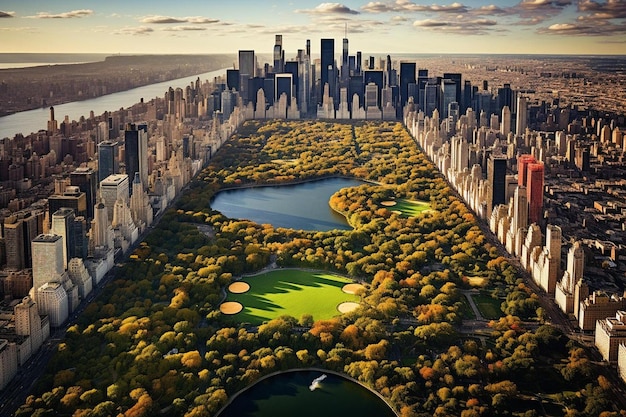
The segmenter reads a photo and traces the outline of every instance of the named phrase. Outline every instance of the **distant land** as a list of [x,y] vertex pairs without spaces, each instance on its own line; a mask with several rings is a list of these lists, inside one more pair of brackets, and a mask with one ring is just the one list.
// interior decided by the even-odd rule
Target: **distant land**
[[6,61],[10,59],[14,60],[47,62],[51,59],[98,59],[98,61],[76,64],[60,64],[0,69],[0,117],[18,112],[97,97],[138,87],[233,66],[236,59],[236,54],[194,55],[120,55],[106,56],[99,54],[0,54]]

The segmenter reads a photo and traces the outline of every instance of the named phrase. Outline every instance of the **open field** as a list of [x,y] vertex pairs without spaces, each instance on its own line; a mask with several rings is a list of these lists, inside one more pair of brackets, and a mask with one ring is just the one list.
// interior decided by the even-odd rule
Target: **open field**
[[350,279],[324,272],[316,272],[293,269],[281,269],[251,277],[247,277],[242,281],[250,284],[250,291],[238,294],[228,293],[227,302],[235,301],[241,303],[244,307],[242,311],[232,317],[245,322],[256,324],[284,315],[289,315],[299,319],[303,314],[311,314],[315,320],[327,319],[340,314],[337,308],[340,303],[352,301],[358,303],[359,297],[342,291],[343,286],[353,282]]
[[430,204],[420,201],[416,201],[403,199],[399,199],[394,201],[384,201],[380,204],[384,207],[399,214],[410,217],[416,216],[420,214],[425,211],[430,209]]

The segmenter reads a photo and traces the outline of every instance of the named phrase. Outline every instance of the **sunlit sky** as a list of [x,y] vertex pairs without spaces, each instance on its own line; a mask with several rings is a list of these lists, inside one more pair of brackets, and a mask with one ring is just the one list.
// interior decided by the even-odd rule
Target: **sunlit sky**
[[357,50],[368,53],[499,53],[548,54],[626,54],[626,0],[528,0],[441,2],[403,0],[363,1],[346,0],[341,3],[323,3],[311,1],[219,0],[153,0],[149,1],[117,0],[84,1],[74,0],[0,0],[0,52],[124,53],[235,53],[240,49],[253,49],[259,53],[271,53],[275,34],[282,34],[286,58],[293,58],[299,49],[303,49],[307,38],[311,40],[313,54],[319,53],[319,38],[335,38],[338,53],[346,26],[352,54]]

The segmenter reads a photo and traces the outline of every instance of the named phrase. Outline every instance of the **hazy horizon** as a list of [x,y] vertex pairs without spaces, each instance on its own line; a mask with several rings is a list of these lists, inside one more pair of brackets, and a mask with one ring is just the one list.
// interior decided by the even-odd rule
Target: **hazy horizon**
[[[503,0],[495,4],[485,0],[468,0],[464,2],[422,2],[407,0],[393,0],[370,2],[363,0],[347,0],[342,3],[328,3],[306,0],[296,3],[276,0],[271,3],[243,0],[228,3],[154,0],[149,6],[115,0],[97,4],[71,0],[58,4],[43,0],[22,1],[6,0],[0,7],[0,33],[2,53],[21,52],[45,53],[51,49],[59,53],[92,53],[94,48],[106,49],[111,54],[139,54],[151,50],[166,54],[230,53],[239,49],[272,52],[275,34],[283,34],[283,49],[287,59],[296,55],[298,49],[304,49],[306,40],[310,39],[313,53],[319,51],[319,39],[324,38],[340,39],[347,35],[350,51],[377,50],[381,53],[492,54],[589,55],[624,55],[626,51],[626,3],[613,1],[599,2],[588,0]],[[341,51],[341,42],[336,42],[336,51]]]

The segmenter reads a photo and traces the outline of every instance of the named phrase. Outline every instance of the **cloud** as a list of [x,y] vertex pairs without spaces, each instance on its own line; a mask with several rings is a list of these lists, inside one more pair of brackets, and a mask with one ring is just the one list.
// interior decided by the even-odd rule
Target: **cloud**
[[465,5],[455,2],[449,5],[440,5],[436,4],[428,5],[422,5],[411,2],[407,0],[397,0],[392,3],[374,2],[370,2],[363,6],[361,9],[367,12],[372,13],[401,12],[421,12],[444,13],[464,13],[469,10]]
[[206,31],[207,29],[206,27],[196,26],[174,26],[172,27],[168,27],[161,30],[165,31],[172,32],[195,31]]
[[483,35],[493,31],[498,25],[498,21],[487,19],[466,19],[463,15],[459,15],[455,20],[440,20],[432,19],[416,20],[413,24],[414,27],[428,30],[467,35]]
[[112,33],[119,35],[129,35],[136,36],[147,35],[155,30],[149,27],[141,26],[139,27],[135,27],[123,28],[115,31]]
[[94,12],[89,9],[81,9],[62,13],[54,14],[47,12],[39,12],[34,16],[27,16],[28,18],[47,19],[61,19],[76,18],[80,18],[92,15]]
[[323,14],[345,14],[354,15],[359,14],[359,12],[339,3],[322,3],[312,9],[299,9],[294,12],[298,13],[311,14],[316,15]]
[[181,23],[204,24],[209,24],[218,23],[220,19],[209,18],[197,16],[191,17],[175,17],[167,16],[151,15],[141,18],[140,21],[141,23],[154,24],[174,24]]
[[579,17],[582,20],[597,20],[620,19],[626,18],[626,1],[620,0],[609,0],[603,3],[599,3],[591,0],[581,0],[578,4],[578,10],[582,12],[589,12],[590,14]]
[[492,4],[490,5],[482,6],[478,8],[470,9],[469,13],[476,15],[485,16],[489,16],[506,15],[511,13],[510,11],[504,8]]
[[0,18],[10,18],[15,16],[15,12],[13,11],[0,11]]
[[542,28],[538,30],[538,33],[543,34],[562,35],[585,36],[610,36],[626,34],[626,24],[614,24],[607,22],[601,25],[597,24],[586,24],[578,22],[574,23],[559,23],[551,25],[546,28]]

